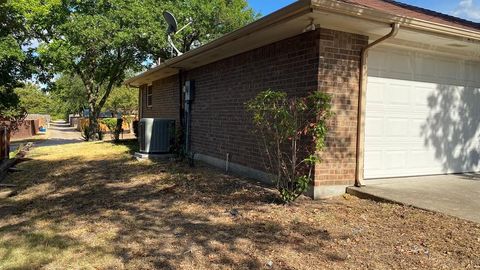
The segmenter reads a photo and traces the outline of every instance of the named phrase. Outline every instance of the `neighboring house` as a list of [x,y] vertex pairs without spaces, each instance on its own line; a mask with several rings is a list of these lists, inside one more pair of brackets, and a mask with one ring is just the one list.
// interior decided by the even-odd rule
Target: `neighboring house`
[[[321,198],[344,193],[347,185],[369,184],[367,179],[479,171],[480,151],[479,143],[480,101],[480,24],[392,1],[372,0],[312,0],[297,2],[221,38],[166,62],[131,79],[127,83],[131,86],[140,88],[140,117],[175,118],[179,124],[185,117],[182,87],[186,81],[195,81],[195,95],[191,107],[191,149],[196,158],[220,167],[225,166],[227,153],[231,170],[257,178],[263,178],[262,150],[258,146],[244,103],[263,90],[270,89],[286,91],[290,95],[305,95],[312,91],[323,91],[332,94],[335,116],[332,120],[322,163],[315,167],[313,198]],[[367,57],[362,62],[362,52],[371,44],[390,33],[389,37],[370,49]]]

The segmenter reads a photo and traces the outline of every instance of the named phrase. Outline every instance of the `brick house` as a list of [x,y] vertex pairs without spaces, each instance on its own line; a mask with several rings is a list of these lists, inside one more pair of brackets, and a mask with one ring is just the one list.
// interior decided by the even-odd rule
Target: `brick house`
[[388,0],[302,0],[203,46],[167,61],[129,80],[128,85],[140,88],[140,117],[145,118],[174,118],[181,124],[183,112],[182,86],[188,81],[195,83],[195,96],[191,111],[191,148],[195,158],[219,167],[224,167],[228,156],[230,170],[258,179],[265,179],[261,150],[251,129],[251,121],[245,111],[244,103],[262,90],[271,89],[286,91],[290,95],[305,95],[312,91],[323,91],[332,94],[335,117],[331,120],[326,150],[322,153],[323,162],[316,166],[312,194],[315,199],[344,193],[346,186],[368,184],[369,179],[479,171],[480,149],[477,137],[480,112],[474,105],[480,103],[480,24]]

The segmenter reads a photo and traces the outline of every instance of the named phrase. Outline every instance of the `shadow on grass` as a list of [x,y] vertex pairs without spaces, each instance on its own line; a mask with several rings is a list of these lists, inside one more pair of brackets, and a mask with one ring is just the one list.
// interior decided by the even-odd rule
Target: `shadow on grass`
[[[280,243],[299,252],[318,252],[323,242],[331,240],[327,231],[302,222],[281,224],[273,220],[262,219],[254,220],[232,215],[231,209],[244,213],[250,211],[269,211],[258,206],[265,205],[265,198],[272,198],[272,192],[235,177],[225,175],[201,165],[193,168],[180,164],[163,162],[147,164],[138,163],[128,156],[121,155],[107,160],[86,160],[79,156],[57,161],[33,160],[22,164],[24,178],[11,178],[19,187],[19,195],[17,199],[6,201],[0,205],[0,215],[6,220],[21,217],[27,220],[13,225],[0,227],[0,235],[24,233],[33,233],[30,226],[42,221],[52,226],[64,223],[68,220],[78,220],[92,224],[103,222],[116,225],[119,229],[111,243],[115,254],[127,265],[135,266],[141,256],[142,267],[175,269],[185,261],[201,258],[214,265],[242,265],[244,269],[260,268],[266,263],[249,253],[249,244],[260,250],[267,250],[274,244]],[[64,248],[88,249],[91,245],[88,239],[66,239]],[[27,247],[43,241],[41,237],[26,237]],[[135,140],[121,141],[122,145],[130,146],[129,151],[135,151]],[[289,234],[295,230],[295,237]],[[312,237],[319,241],[311,241]]]

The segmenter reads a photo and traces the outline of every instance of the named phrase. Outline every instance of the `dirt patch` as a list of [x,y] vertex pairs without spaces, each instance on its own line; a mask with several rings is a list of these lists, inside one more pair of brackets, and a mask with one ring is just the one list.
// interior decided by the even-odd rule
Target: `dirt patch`
[[55,269],[75,268],[96,269],[478,269],[480,265],[480,225],[450,217],[406,207],[363,200],[348,196],[326,201],[315,201],[305,198],[290,206],[275,204],[275,192],[246,180],[224,174],[205,166],[190,167],[173,163],[136,162],[129,154],[131,150],[126,146],[107,143],[79,143],[70,145],[34,149],[30,154],[30,160],[18,166],[25,171],[10,174],[6,181],[18,185],[18,195],[0,201],[0,269],[36,268]]

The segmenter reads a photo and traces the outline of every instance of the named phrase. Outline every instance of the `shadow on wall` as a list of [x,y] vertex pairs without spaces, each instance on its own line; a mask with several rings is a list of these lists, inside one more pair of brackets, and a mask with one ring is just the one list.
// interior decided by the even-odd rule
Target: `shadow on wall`
[[480,89],[472,87],[465,87],[460,89],[456,86],[439,85],[435,91],[428,98],[428,105],[430,111],[425,123],[421,128],[421,136],[424,137],[424,145],[427,147],[433,147],[435,152],[435,158],[443,163],[443,168],[445,172],[473,172],[479,170],[480,154],[479,150],[480,140],[479,132],[480,124]]

